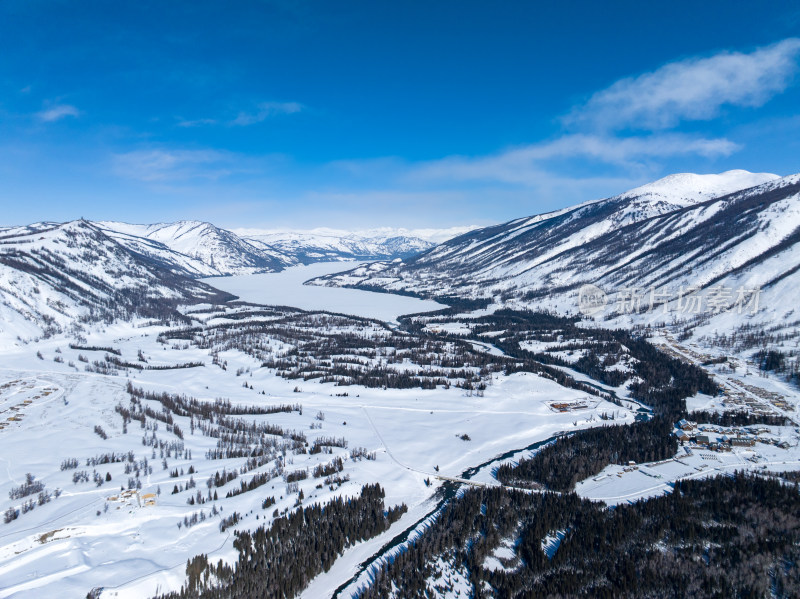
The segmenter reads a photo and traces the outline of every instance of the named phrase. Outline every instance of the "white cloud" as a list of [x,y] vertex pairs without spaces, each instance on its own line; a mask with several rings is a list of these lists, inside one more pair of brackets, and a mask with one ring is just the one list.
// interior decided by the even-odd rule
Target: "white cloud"
[[408,177],[419,180],[454,180],[458,181],[479,180],[535,186],[539,186],[543,177],[549,178],[553,176],[545,173],[544,163],[551,160],[581,158],[607,164],[630,167],[640,166],[645,159],[673,157],[683,155],[698,155],[710,158],[729,155],[739,149],[738,145],[726,139],[697,137],[681,134],[667,134],[622,138],[580,134],[562,136],[553,141],[514,148],[492,156],[470,157],[455,156],[425,163],[412,170]]
[[790,85],[799,68],[800,38],[791,38],[757,49],[751,53],[725,52],[706,58],[693,58],[667,64],[657,70],[634,77],[622,79],[605,89],[596,93],[583,105],[576,108],[564,119],[567,124],[579,125],[586,124],[611,129],[631,128],[653,130],[673,127],[683,120],[706,120],[718,116],[721,106],[759,107]]
[[[412,166],[405,177],[408,181],[477,182],[511,184],[538,190],[564,185],[584,187],[594,182],[601,186],[614,181],[605,177],[562,177],[558,172],[565,172],[564,165],[594,166],[605,165],[623,168],[633,178],[658,172],[657,163],[669,158],[688,156],[711,158],[726,157],[741,149],[740,145],[726,138],[657,131],[677,125],[682,121],[710,119],[717,115],[723,106],[759,107],[788,87],[799,69],[800,39],[791,38],[747,53],[726,52],[703,58],[693,58],[668,64],[652,72],[618,81],[608,88],[595,93],[586,103],[574,109],[563,121],[582,132],[562,135],[554,140],[524,145],[486,156],[452,156]],[[617,134],[626,130],[640,130],[638,134]],[[641,131],[656,131],[645,135]]]
[[177,126],[186,128],[216,124],[218,122],[216,119],[206,118],[200,118],[202,119],[188,120],[180,120]]
[[68,117],[77,117],[82,113],[74,106],[66,104],[58,104],[36,113],[38,119],[44,122],[53,122]]
[[138,150],[114,155],[111,160],[114,173],[123,177],[151,183],[160,182],[185,181],[195,179],[217,179],[232,173],[232,157],[225,153],[212,150],[179,150],[152,149],[148,150]]
[[243,126],[255,124],[274,116],[281,115],[298,113],[304,108],[302,104],[295,102],[266,102],[258,105],[257,111],[252,113],[241,112],[230,124]]
[[297,102],[265,102],[257,105],[255,112],[240,112],[233,120],[222,120],[214,118],[184,119],[178,119],[177,126],[186,128],[215,125],[222,125],[245,126],[256,124],[275,116],[293,114],[303,111],[306,107]]

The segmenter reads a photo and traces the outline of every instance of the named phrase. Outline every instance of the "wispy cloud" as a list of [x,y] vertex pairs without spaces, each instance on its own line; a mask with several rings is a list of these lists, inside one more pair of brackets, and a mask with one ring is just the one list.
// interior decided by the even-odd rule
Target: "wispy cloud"
[[741,145],[723,137],[711,137],[677,132],[667,133],[661,131],[679,125],[682,121],[710,119],[718,115],[723,106],[759,107],[789,86],[799,70],[800,39],[792,38],[747,53],[726,52],[707,57],[686,59],[668,64],[654,71],[618,81],[608,88],[597,92],[584,104],[575,108],[562,120],[573,130],[552,140],[515,147],[487,156],[452,156],[412,166],[406,177],[412,181],[470,181],[516,185],[541,190],[543,186],[567,185],[583,187],[592,180],[575,175],[563,177],[564,165],[588,167],[599,173],[598,167],[621,167],[630,175],[658,172],[658,163],[674,157],[695,156],[710,159],[726,157],[741,149]]
[[551,141],[514,148],[491,156],[475,157],[455,156],[425,163],[412,170],[409,177],[419,180],[448,180],[459,181],[478,180],[536,186],[540,185],[547,161],[578,158],[611,165],[630,167],[642,166],[644,160],[685,155],[697,155],[710,158],[730,155],[740,147],[736,144],[724,138],[704,138],[674,133],[622,138],[583,134],[566,135]]
[[67,117],[78,117],[81,113],[75,106],[64,104],[58,104],[36,113],[36,117],[43,122],[54,122]]
[[652,72],[620,80],[609,87],[596,93],[584,104],[575,108],[564,120],[567,125],[586,125],[608,129],[636,129],[653,130],[670,128],[685,120],[706,120],[716,117],[723,106],[758,107],[788,87],[799,70],[800,38],[791,38],[757,49],[751,53],[723,52],[706,58],[692,58],[667,64]]
[[302,104],[295,102],[266,102],[258,105],[257,110],[253,112],[240,112],[236,118],[230,123],[233,125],[244,126],[259,123],[271,117],[279,115],[286,115],[301,112],[304,108]]
[[179,120],[178,125],[180,127],[186,127],[186,128],[202,126],[213,125],[219,122],[215,119],[209,118],[200,118],[202,119],[188,120]]
[[231,119],[219,118],[178,119],[177,126],[186,128],[217,125],[238,126],[247,126],[256,124],[277,116],[295,114],[305,110],[305,106],[297,102],[264,102],[257,105],[253,111],[242,111],[238,113],[236,117]]
[[186,181],[201,179],[218,179],[234,172],[233,157],[227,153],[211,150],[183,150],[149,149],[117,154],[112,157],[112,171],[119,176],[149,183],[160,183]]

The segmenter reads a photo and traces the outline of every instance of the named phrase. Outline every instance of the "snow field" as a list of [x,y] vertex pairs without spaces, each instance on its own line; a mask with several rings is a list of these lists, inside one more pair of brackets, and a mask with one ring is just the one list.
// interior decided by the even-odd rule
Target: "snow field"
[[[257,405],[302,404],[303,412],[279,413],[243,418],[304,432],[310,444],[318,437],[346,437],[348,448],[332,447],[333,453],[285,455],[285,472],[308,469],[341,456],[349,481],[332,490],[313,476],[298,483],[305,496],[303,503],[326,502],[338,494],[355,495],[366,482],[380,482],[386,490],[386,507],[405,502],[411,509],[387,534],[409,525],[424,512],[438,483],[434,475],[458,476],[466,469],[574,426],[575,414],[557,414],[548,409],[547,401],[585,399],[585,395],[530,374],[495,375],[483,398],[456,388],[429,390],[372,389],[279,378],[249,356],[233,350],[220,353],[227,369],[212,364],[208,351],[180,342],[157,343],[158,327],[139,328],[119,323],[89,336],[85,346],[114,347],[124,362],[136,362],[140,350],[150,366],[204,361],[202,368],[130,371],[130,377],[87,373],[79,356],[100,361],[105,352],[69,348],[69,338],[57,337],[3,353],[0,385],[11,383],[0,395],[0,409],[24,397],[34,399],[24,406],[24,417],[0,431],[0,509],[19,508],[23,500],[11,500],[8,493],[30,473],[50,491],[61,489],[62,495],[0,526],[0,597],[84,597],[91,587],[105,587],[104,597],[140,597],[181,586],[186,559],[207,552],[210,559],[234,559],[232,530],[269,524],[274,510],[294,509],[297,499],[280,476],[254,490],[227,499],[224,494],[274,465],[270,463],[246,473],[216,490],[220,499],[193,506],[185,501],[199,490],[207,497],[206,479],[217,471],[241,468],[245,459],[207,460],[204,453],[216,446],[216,440],[190,431],[189,417],[173,417],[184,433],[184,446],[192,456],[171,456],[164,471],[159,451],[141,444],[143,433],[167,442],[180,442],[160,421],[158,431],[142,430],[134,419],[122,433],[122,420],[114,406],[129,404],[126,383],[151,391],[185,394],[208,402],[221,397],[235,404]],[[125,454],[131,450],[137,463],[146,458],[153,472],[143,472],[138,496],[121,497],[120,486],[129,486],[125,461],[86,467],[86,460],[105,453]],[[354,568],[386,535],[364,548],[353,547],[318,584],[334,588],[353,575]],[[241,523],[223,533],[218,530],[221,518],[236,512],[242,515]],[[580,416],[579,427],[593,425],[588,415],[619,408],[601,403]],[[351,460],[349,450],[360,446],[376,454],[376,460]],[[177,524],[201,510],[207,518],[188,529]],[[188,483],[192,477],[197,488],[172,495],[173,486]],[[66,458],[77,458],[78,468],[60,470]],[[77,471],[87,471],[89,482],[72,482]],[[261,501],[273,495],[277,504],[262,510]],[[95,469],[103,480],[99,487],[90,479]],[[99,425],[109,438],[104,440],[93,429]],[[152,506],[142,496],[157,492]],[[158,402],[143,400],[148,406],[160,411]],[[174,468],[184,473],[175,478],[169,477]],[[215,506],[220,516],[210,516]]]

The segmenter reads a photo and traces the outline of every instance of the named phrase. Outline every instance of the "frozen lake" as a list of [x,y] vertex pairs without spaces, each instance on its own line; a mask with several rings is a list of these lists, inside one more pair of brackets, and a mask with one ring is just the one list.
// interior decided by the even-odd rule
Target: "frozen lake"
[[203,281],[217,288],[239,296],[241,300],[260,304],[292,306],[308,310],[323,310],[377,319],[388,322],[396,322],[399,315],[437,310],[447,307],[436,302],[404,296],[351,289],[302,285],[305,281],[323,275],[348,270],[356,266],[359,262],[326,262],[303,266],[292,267],[278,273],[205,278]]

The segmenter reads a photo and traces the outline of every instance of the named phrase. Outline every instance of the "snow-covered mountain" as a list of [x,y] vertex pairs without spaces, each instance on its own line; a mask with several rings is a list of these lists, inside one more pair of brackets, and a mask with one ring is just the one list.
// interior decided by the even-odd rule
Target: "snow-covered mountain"
[[105,221],[96,223],[105,233],[127,248],[177,272],[194,277],[205,277],[236,274],[246,274],[278,271],[297,262],[294,258],[270,247],[266,244],[253,244],[231,232],[217,227],[209,223],[197,221],[183,221],[144,225]]
[[81,220],[62,224],[40,223],[26,227],[0,229],[0,341],[7,343],[17,338],[26,339],[66,330],[79,331],[82,323],[108,322],[116,318],[136,316],[159,318],[173,316],[176,305],[229,300],[233,297],[209,286],[161,267],[148,259],[128,250],[91,223]]
[[201,221],[180,221],[173,223],[139,224],[105,221],[96,223],[105,233],[130,250],[148,258],[176,272],[193,277],[204,277],[275,272],[289,266],[327,261],[365,260],[407,258],[431,248],[437,243],[467,231],[472,228],[406,230],[387,228],[355,232],[330,229],[298,231],[245,229],[229,231]]
[[249,242],[258,245],[262,244],[295,258],[301,263],[306,264],[323,261],[387,259],[407,258],[432,248],[438,243],[469,231],[476,227],[457,227],[449,229],[417,229],[413,230],[386,228],[358,231],[349,231],[325,228],[289,231],[279,230],[238,229],[234,231]]
[[[400,262],[378,262],[320,280],[316,284],[374,287],[431,296],[455,295],[466,298],[483,298],[498,304],[577,313],[579,287],[593,283],[607,294],[607,308],[597,316],[614,319],[626,315],[625,325],[646,318],[629,314],[644,312],[650,301],[661,307],[650,316],[689,321],[710,336],[743,326],[745,315],[725,321],[723,311],[686,312],[686,296],[693,287],[698,297],[722,286],[735,306],[739,289],[760,289],[758,315],[747,315],[768,325],[789,326],[800,283],[800,175],[781,178],[775,175],[731,171],[717,175],[674,175],[614,197],[547,214],[525,218],[478,230],[453,239],[419,256]],[[625,296],[638,303],[632,307],[622,302]]]

